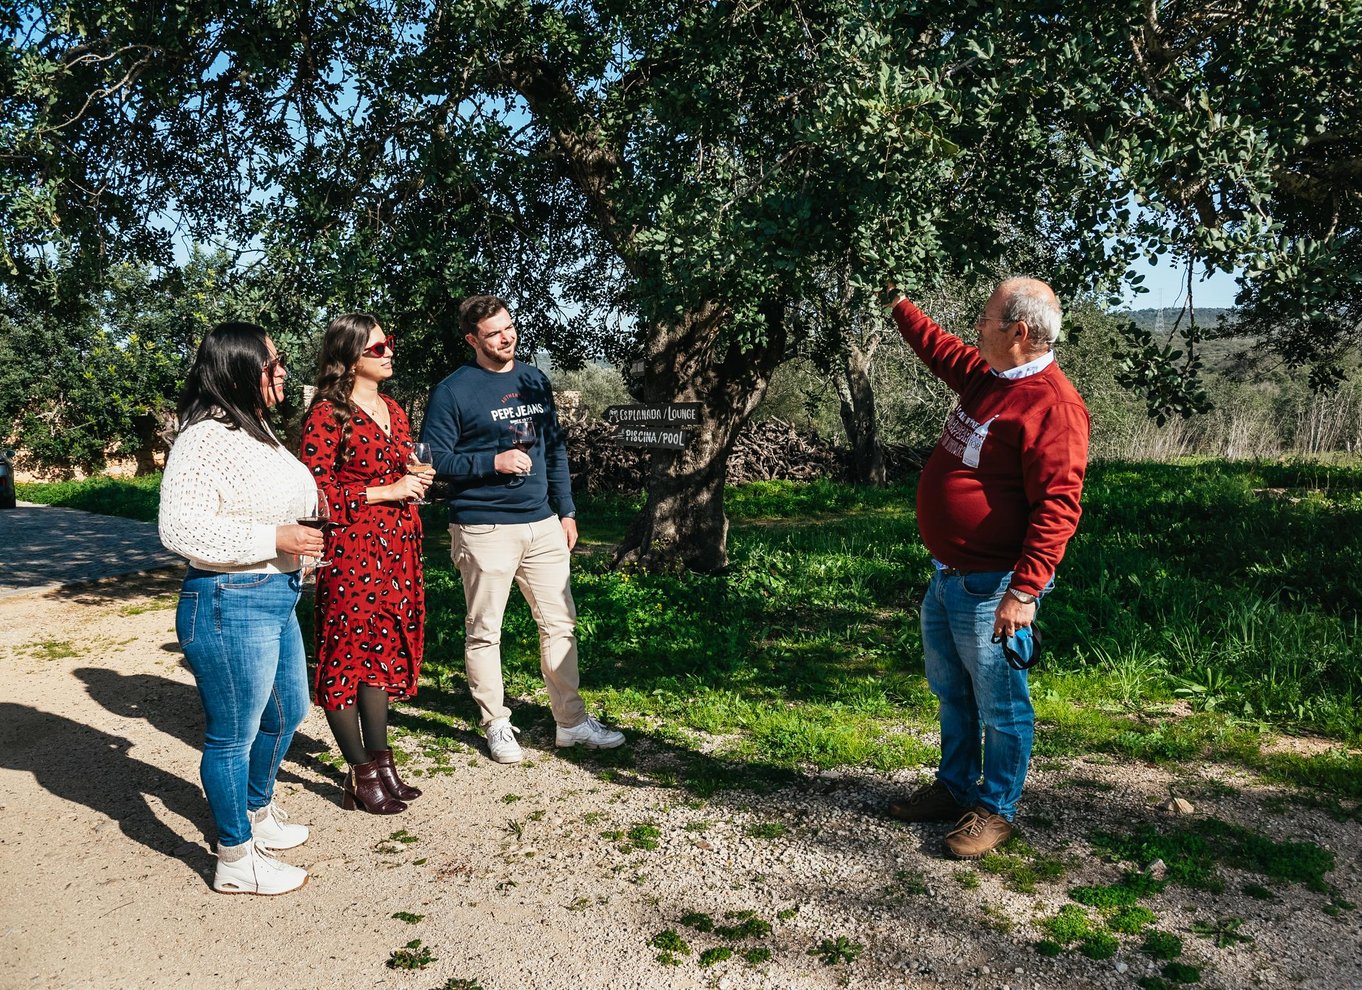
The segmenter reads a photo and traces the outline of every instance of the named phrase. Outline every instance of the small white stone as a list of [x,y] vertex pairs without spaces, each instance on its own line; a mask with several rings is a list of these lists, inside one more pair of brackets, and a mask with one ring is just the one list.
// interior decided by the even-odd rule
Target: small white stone
[[1118,961],[1115,965],[1116,973],[1121,974],[1127,973],[1128,965],[1122,961]]
[[988,965],[983,965],[980,970],[981,974],[986,975],[991,974],[992,970]]

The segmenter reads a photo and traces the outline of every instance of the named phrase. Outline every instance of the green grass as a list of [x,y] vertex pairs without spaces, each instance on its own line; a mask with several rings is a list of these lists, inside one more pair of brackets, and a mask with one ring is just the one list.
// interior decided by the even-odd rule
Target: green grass
[[159,505],[159,490],[161,477],[159,473],[135,478],[120,479],[99,477],[78,481],[51,483],[21,483],[15,486],[19,500],[147,521],[156,521]]
[[[1190,887],[1220,893],[1226,888],[1218,867],[1222,865],[1257,874],[1277,881],[1299,884],[1319,893],[1331,890],[1325,876],[1336,865],[1333,853],[1311,842],[1276,841],[1253,830],[1211,818],[1178,825],[1145,826],[1126,834],[1099,832],[1092,837],[1093,847],[1113,858],[1144,864],[1160,858],[1166,864],[1168,880]],[[1101,888],[1080,888],[1072,894],[1078,899],[1078,891],[1095,891]]]
[[[1352,801],[1362,797],[1362,706],[1362,466],[1199,462],[1191,465],[1100,463],[1090,468],[1082,523],[1040,614],[1047,659],[1031,679],[1038,717],[1037,756],[1101,753],[1171,764],[1213,755],[1271,779]],[[915,603],[932,566],[916,532],[912,486],[876,490],[819,482],[756,484],[728,490],[730,570],[720,577],[609,571],[607,547],[621,536],[638,499],[582,498],[579,519],[587,552],[574,561],[584,692],[593,708],[671,752],[667,774],[650,777],[627,746],[613,753],[569,754],[605,779],[626,774],[705,795],[725,788],[779,786],[795,771],[857,765],[885,771],[933,765],[936,704],[925,683]],[[421,696],[399,716],[400,726],[452,745],[477,720],[462,680],[464,595],[448,558],[440,506],[427,511],[428,640]],[[519,596],[512,596],[501,641],[509,694],[533,700],[516,719],[549,728],[534,621]],[[154,519],[156,478],[20,488],[26,498]],[[1268,732],[1309,732],[1337,741],[1336,749],[1314,756],[1265,752],[1262,744]],[[1017,864],[1008,881],[1022,891],[1042,880]]]

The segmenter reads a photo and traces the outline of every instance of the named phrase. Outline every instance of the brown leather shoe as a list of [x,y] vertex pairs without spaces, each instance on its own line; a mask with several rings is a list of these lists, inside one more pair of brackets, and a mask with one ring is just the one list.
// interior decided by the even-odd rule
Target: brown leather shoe
[[958,821],[968,810],[957,802],[947,787],[937,778],[930,783],[922,786],[908,796],[890,803],[887,810],[890,816],[906,822]]
[[977,807],[964,815],[953,829],[945,836],[945,847],[948,854],[956,859],[973,860],[980,859],[1006,843],[1014,834],[1014,826],[1004,818],[981,807]]
[[406,804],[389,794],[379,776],[378,761],[372,761],[365,764],[352,765],[345,781],[341,803],[342,810],[352,810],[361,809],[371,814],[387,815],[400,813],[408,809]]
[[421,796],[422,792],[419,788],[408,785],[398,776],[391,748],[382,750],[366,750],[370,760],[377,764],[379,777],[388,793],[401,801],[409,802]]

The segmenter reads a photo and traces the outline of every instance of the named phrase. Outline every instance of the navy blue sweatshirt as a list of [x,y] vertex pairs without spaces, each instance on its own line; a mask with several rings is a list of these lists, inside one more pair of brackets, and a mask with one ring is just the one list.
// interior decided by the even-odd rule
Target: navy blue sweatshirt
[[[453,493],[448,503],[451,522],[462,524],[528,523],[574,512],[565,435],[558,421],[550,384],[540,369],[516,361],[508,372],[491,372],[474,363],[459,367],[434,388],[424,417],[421,439],[430,444],[437,474],[453,483]],[[533,419],[537,433],[536,446],[527,452],[533,461],[532,473],[517,484],[519,476],[497,472],[494,466],[495,455],[512,448],[511,421]]]

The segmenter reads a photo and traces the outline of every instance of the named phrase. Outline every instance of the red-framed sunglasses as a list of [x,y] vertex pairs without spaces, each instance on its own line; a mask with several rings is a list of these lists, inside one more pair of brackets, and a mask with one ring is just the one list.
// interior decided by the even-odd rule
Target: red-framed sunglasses
[[395,338],[390,333],[385,340],[377,342],[367,347],[362,350],[362,356],[374,358],[381,358],[395,354]]

